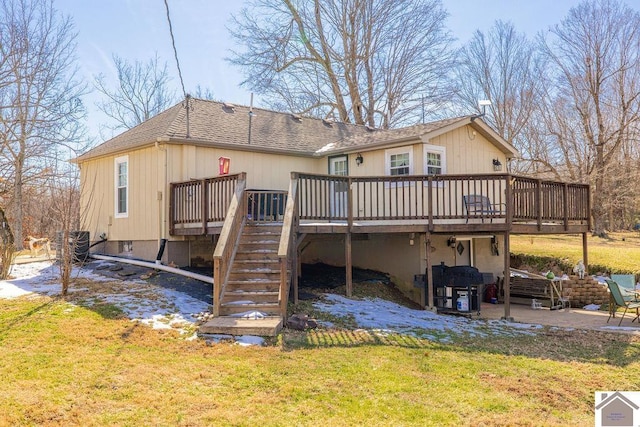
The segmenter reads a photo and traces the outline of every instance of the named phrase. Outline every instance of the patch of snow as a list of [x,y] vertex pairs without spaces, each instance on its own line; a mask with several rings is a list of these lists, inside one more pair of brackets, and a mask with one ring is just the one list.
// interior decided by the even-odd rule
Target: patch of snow
[[600,309],[600,305],[594,304],[584,305],[583,309],[591,311],[597,311]]
[[263,319],[268,316],[267,313],[265,313],[258,311],[247,311],[245,312],[232,314],[230,317],[235,317],[248,319],[252,320],[256,320]]
[[352,316],[359,327],[368,329],[413,335],[436,341],[448,342],[451,335],[467,335],[484,337],[502,335],[512,336],[523,334],[533,334],[531,330],[543,327],[539,325],[521,324],[494,320],[490,321],[482,320],[474,320],[463,317],[438,314],[430,311],[410,309],[390,301],[384,300],[378,298],[358,300],[349,299],[339,295],[325,294],[326,302],[315,302],[313,307],[339,317]]
[[[193,327],[197,321],[196,314],[210,311],[210,305],[179,291],[168,289],[148,283],[142,280],[127,278],[126,282],[117,278],[113,278],[94,273],[97,263],[100,269],[105,269],[116,264],[106,261],[98,261],[90,268],[73,267],[72,280],[82,278],[96,284],[95,288],[83,281],[82,285],[77,287],[72,283],[68,293],[74,293],[78,304],[89,307],[100,304],[112,304],[119,308],[130,319],[156,329],[173,329],[189,335],[184,338],[188,340],[198,339]],[[61,294],[60,268],[51,261],[45,261],[14,265],[11,274],[15,279],[0,281],[0,299],[18,298],[27,295],[40,295],[55,296]],[[262,345],[265,341],[259,337],[243,336],[234,338],[241,345]],[[263,318],[266,314],[258,312],[245,312],[246,318]]]
[[635,332],[639,329],[636,327],[630,326],[632,327],[624,326],[604,326],[600,327],[601,330],[618,331],[631,331]]
[[200,336],[208,342],[206,343],[219,343],[227,341],[228,342],[233,342],[238,345],[243,346],[251,346],[255,345],[260,346],[264,345],[265,339],[261,337],[248,335],[236,336],[225,334],[203,334]]
[[239,336],[235,337],[235,340],[238,345],[245,346],[249,346],[256,345],[260,346],[264,345],[265,342],[264,338],[255,336],[247,335],[242,335],[244,336]]

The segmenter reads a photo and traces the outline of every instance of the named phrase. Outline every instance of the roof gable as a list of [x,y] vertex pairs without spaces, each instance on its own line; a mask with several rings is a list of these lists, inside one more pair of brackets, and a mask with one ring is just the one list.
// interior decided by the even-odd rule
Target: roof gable
[[426,141],[461,127],[469,125],[480,133],[491,143],[497,147],[508,157],[514,157],[518,155],[518,151],[477,116],[463,116],[426,123],[419,124],[403,128],[386,130],[378,130],[369,134],[359,134],[334,143],[327,144],[315,153],[324,154],[381,148],[407,141]]

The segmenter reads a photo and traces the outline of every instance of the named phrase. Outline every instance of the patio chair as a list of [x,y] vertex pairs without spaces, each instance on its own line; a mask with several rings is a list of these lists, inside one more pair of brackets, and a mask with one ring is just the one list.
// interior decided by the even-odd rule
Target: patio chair
[[494,216],[498,216],[504,213],[506,204],[502,203],[492,203],[488,196],[474,194],[472,195],[464,195],[463,200],[466,212],[466,222],[468,223],[470,217],[475,217],[480,216],[483,223],[485,216],[489,217],[492,222]]
[[612,316],[613,316],[617,309],[617,307],[624,307],[625,309],[622,317],[619,322],[619,327],[621,323],[629,309],[636,309],[636,317],[632,321],[632,322],[636,320],[640,314],[639,310],[640,308],[640,302],[630,301],[626,301],[623,297],[623,295],[618,285],[615,281],[610,279],[606,279],[606,282],[609,288],[612,297],[614,306],[612,311],[610,308],[610,312],[607,324]]
[[636,282],[635,280],[635,276],[631,274],[612,274],[610,279],[617,283],[620,289],[624,299],[627,301],[638,301],[638,295],[635,291]]

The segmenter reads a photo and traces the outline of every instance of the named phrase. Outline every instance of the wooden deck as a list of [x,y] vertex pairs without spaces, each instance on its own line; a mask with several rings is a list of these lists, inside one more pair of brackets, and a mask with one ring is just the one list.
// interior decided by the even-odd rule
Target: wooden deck
[[[430,175],[358,177],[293,173],[291,181],[296,184],[294,233],[383,233],[406,232],[453,233],[488,233],[540,234],[585,233],[590,230],[590,198],[588,185],[547,181],[507,174],[475,175]],[[170,230],[172,235],[208,235],[220,233],[230,205],[236,193],[236,184],[245,182],[246,173],[236,175],[171,184]],[[243,202],[250,218],[255,220],[282,219],[288,194],[282,191],[261,192],[247,191]],[[489,211],[470,210],[465,201],[470,194],[490,201],[495,208]]]
[[[428,240],[430,234],[501,234],[504,240],[505,318],[509,318],[509,234],[582,234],[584,262],[588,263],[586,241],[590,226],[590,189],[588,185],[548,181],[507,174],[388,176],[359,177],[298,173],[293,172],[288,191],[276,190],[268,191],[245,189],[247,173],[171,184],[170,207],[170,233],[175,236],[220,234],[214,255],[214,315],[218,316],[244,225],[248,220],[255,223],[272,222],[280,224],[282,232],[276,256],[279,267],[278,295],[280,322],[274,329],[281,327],[281,320],[286,313],[289,289],[293,288],[295,302],[297,301],[298,247],[302,236],[309,234],[345,234],[346,293],[349,297],[352,291],[351,264],[351,237],[360,233],[424,233]],[[242,334],[245,322],[237,319],[221,320],[216,330]],[[429,291],[426,305],[433,307],[433,295]],[[270,329],[262,330],[256,327],[255,334],[272,333]],[[427,256],[427,276],[431,270],[431,259]],[[211,325],[201,330],[214,330]],[[481,206],[471,205],[481,200]]]

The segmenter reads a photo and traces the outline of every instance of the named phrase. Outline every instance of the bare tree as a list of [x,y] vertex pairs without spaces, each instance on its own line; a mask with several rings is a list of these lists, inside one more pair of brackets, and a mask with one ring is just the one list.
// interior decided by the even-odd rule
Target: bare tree
[[454,59],[451,36],[445,27],[446,13],[439,0],[318,0],[303,2],[288,0],[253,0],[233,21],[229,28],[232,35],[245,50],[232,52],[230,61],[241,68],[246,78],[243,84],[260,94],[275,108],[323,117],[332,117],[344,122],[387,128],[416,118],[421,106],[407,101],[423,94],[428,98],[431,107],[441,105],[450,94],[446,79]]
[[115,122],[111,130],[129,129],[145,121],[168,108],[176,102],[175,91],[169,90],[168,85],[171,79],[168,73],[166,61],[163,65],[159,65],[159,59],[157,54],[146,63],[136,61],[132,64],[116,55],[112,56],[116,69],[118,82],[116,88],[110,88],[107,78],[103,73],[95,77],[95,88],[107,98],[97,103],[97,107]]
[[197,85],[195,90],[194,97],[198,99],[202,99],[206,100],[215,101],[216,99],[213,92],[210,88],[205,88],[199,85]]
[[51,195],[50,213],[57,228],[61,245],[57,248],[58,253],[56,255],[59,261],[61,283],[62,287],[61,292],[62,296],[66,296],[71,282],[71,276],[78,246],[89,244],[78,240],[84,238],[82,233],[75,231],[80,229],[80,194],[78,169],[68,170],[67,175],[60,175],[51,180],[48,190]]
[[2,190],[11,194],[10,204],[16,248],[21,249],[23,240],[23,191],[28,185],[52,172],[45,161],[80,139],[83,129],[80,120],[84,115],[85,111],[79,97],[85,93],[86,86],[76,78],[76,69],[74,65],[75,37],[71,20],[59,14],[54,8],[52,0],[0,0],[0,153],[3,177],[9,185]]
[[640,118],[640,13],[615,0],[586,1],[571,9],[567,17],[559,24],[550,29],[546,36],[541,38],[541,49],[550,62],[555,89],[549,91],[549,105],[556,107],[555,114],[549,117],[549,129],[555,132],[553,138],[559,149],[583,164],[592,186],[592,211],[595,235],[605,235],[607,215],[610,209],[612,184],[608,174],[610,166],[619,160],[620,151],[638,125]]
[[502,137],[517,148],[523,156],[524,162],[519,162],[521,171],[529,171],[536,159],[535,135],[529,135],[535,128],[531,124],[539,101],[542,95],[543,67],[536,54],[536,46],[522,34],[518,34],[512,23],[497,21],[487,33],[477,30],[470,41],[460,50],[460,64],[456,71],[457,90],[456,95],[458,109],[462,108],[480,113],[485,111],[478,106],[478,100],[485,99],[491,100],[491,105],[486,110],[485,120],[493,126]]
[[4,280],[8,278],[11,264],[12,264],[15,250],[13,235],[3,209],[0,206],[0,280]]

